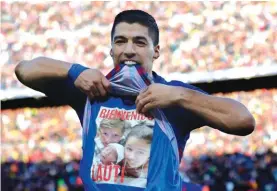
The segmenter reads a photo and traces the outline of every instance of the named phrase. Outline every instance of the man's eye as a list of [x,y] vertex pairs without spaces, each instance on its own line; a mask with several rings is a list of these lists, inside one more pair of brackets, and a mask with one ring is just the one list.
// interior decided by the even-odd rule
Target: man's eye
[[142,41],[137,41],[137,44],[141,45],[145,45],[146,44]]
[[125,42],[123,40],[119,40],[115,42],[116,44],[123,43]]

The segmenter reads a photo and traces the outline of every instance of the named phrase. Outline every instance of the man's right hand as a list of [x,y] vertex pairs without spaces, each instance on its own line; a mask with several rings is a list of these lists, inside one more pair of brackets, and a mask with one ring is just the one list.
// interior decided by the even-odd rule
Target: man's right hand
[[74,83],[75,86],[87,95],[90,99],[94,99],[101,96],[106,96],[110,87],[110,83],[108,80],[99,70],[95,69],[87,69],[80,74]]

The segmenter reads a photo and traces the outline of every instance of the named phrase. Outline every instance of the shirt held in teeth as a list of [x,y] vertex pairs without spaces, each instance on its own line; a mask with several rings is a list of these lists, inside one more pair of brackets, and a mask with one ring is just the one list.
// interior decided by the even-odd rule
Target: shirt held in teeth
[[137,63],[133,61],[125,61],[124,63],[127,65],[135,65]]

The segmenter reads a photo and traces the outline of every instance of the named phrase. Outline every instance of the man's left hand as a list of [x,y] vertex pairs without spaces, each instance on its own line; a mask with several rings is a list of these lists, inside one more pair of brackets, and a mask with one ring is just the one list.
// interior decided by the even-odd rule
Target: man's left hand
[[164,108],[175,105],[177,103],[178,97],[179,88],[174,86],[170,86],[156,83],[157,84],[152,84],[137,96],[136,103],[137,108],[137,112],[140,113],[147,114],[151,109],[158,108]]

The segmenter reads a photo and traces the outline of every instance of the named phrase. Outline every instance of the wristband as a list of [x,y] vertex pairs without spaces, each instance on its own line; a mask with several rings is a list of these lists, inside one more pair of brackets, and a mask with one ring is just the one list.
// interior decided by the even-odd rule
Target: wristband
[[75,81],[78,77],[84,70],[89,69],[89,68],[79,64],[73,64],[68,72],[68,76],[74,83]]

